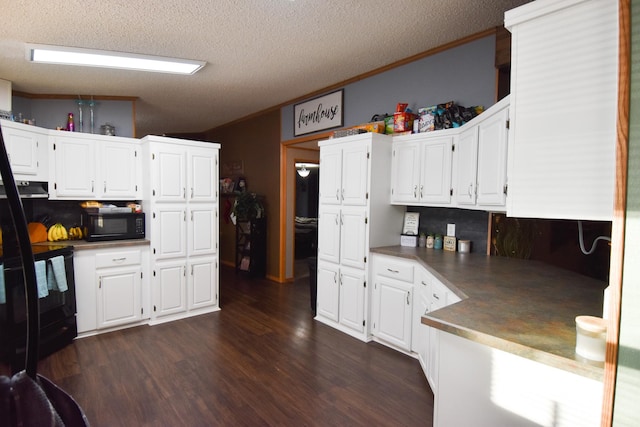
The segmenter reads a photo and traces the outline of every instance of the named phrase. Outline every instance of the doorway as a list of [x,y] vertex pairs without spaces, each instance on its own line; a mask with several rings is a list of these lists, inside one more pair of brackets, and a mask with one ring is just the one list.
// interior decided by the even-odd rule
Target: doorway
[[[317,211],[314,217],[307,209],[306,213],[296,211],[296,203],[301,196],[296,197],[299,176],[295,163],[301,163],[316,165],[320,164],[318,141],[329,138],[332,133],[327,133],[281,142],[281,194],[280,217],[280,282],[293,282],[296,276],[295,272],[308,274],[308,266],[306,262],[299,262],[298,268],[295,267],[296,259],[295,255],[296,217],[317,218]],[[317,192],[312,197],[310,192],[306,197],[317,199]],[[317,171],[319,177],[319,167]]]
[[294,221],[294,269],[293,273],[294,279],[298,279],[306,277],[309,273],[308,262],[308,257],[315,257],[317,253],[317,233],[319,174],[319,165],[318,161],[312,162],[297,161],[295,164],[295,199],[294,210],[295,214]]

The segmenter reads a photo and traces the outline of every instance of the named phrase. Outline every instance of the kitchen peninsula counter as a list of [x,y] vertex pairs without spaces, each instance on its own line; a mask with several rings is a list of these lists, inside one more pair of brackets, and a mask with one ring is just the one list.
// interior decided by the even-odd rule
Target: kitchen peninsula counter
[[592,362],[575,354],[576,335],[575,317],[579,315],[602,316],[603,291],[607,283],[539,262],[478,254],[465,254],[422,248],[392,246],[370,249],[374,253],[416,260],[463,300],[422,317],[422,323],[485,345],[597,380],[603,379],[603,363]]

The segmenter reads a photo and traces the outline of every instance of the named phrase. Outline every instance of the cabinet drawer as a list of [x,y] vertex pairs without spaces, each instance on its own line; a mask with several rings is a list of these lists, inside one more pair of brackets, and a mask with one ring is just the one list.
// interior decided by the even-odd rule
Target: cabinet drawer
[[414,267],[412,263],[408,263],[386,259],[380,260],[379,258],[376,264],[376,272],[378,275],[387,277],[406,282],[413,282],[414,278]]
[[141,264],[141,254],[140,250],[131,250],[129,251],[121,251],[102,253],[96,255],[95,266],[97,268],[104,268]]

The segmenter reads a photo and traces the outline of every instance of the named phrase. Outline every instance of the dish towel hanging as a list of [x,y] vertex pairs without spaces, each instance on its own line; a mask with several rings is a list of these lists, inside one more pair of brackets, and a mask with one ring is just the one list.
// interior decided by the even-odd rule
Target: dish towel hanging
[[46,269],[46,265],[45,261],[36,261],[34,265],[35,267],[37,284],[38,292],[38,297],[41,298],[48,296],[49,292],[47,286]]
[[68,286],[66,278],[64,255],[63,257],[62,255],[51,258],[47,261],[47,284],[48,290],[53,290],[61,292],[64,292],[68,290]]
[[5,304],[6,302],[6,295],[4,279],[4,269],[3,264],[0,264],[0,304]]

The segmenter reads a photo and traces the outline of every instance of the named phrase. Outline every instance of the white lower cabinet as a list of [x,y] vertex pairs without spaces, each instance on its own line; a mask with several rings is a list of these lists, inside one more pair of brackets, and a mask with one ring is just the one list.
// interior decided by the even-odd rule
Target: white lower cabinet
[[373,269],[373,281],[371,314],[372,322],[372,333],[376,341],[417,357],[432,389],[435,393],[438,383],[439,330],[422,324],[422,316],[461,300],[429,271],[417,262],[396,257],[374,253],[372,257]]
[[318,280],[317,307],[317,319],[324,322],[329,321],[332,325],[345,332],[359,337],[364,333],[366,324],[365,319],[365,300],[366,278],[364,271],[327,262],[319,261],[317,275]]
[[99,283],[97,297],[97,307],[98,329],[106,328],[139,321],[142,317],[141,296],[141,283],[142,279],[141,266],[137,266],[96,270],[96,281]]
[[427,314],[430,310],[430,301],[431,283],[430,276],[422,267],[416,274],[414,293],[413,318],[411,346],[412,352],[416,353],[420,362],[423,371],[426,376],[429,357],[430,329],[427,325],[422,324],[421,319],[423,315]]
[[202,311],[209,311],[216,308],[218,300],[217,289],[218,266],[217,257],[212,256],[208,257],[193,257],[188,260],[180,259],[157,261],[154,266],[152,275],[153,323],[158,323]]
[[187,308],[186,289],[186,263],[183,259],[168,261],[157,261],[154,266],[153,276],[152,280],[154,317],[157,318],[168,315],[186,312]]
[[218,277],[218,266],[217,257],[200,257],[191,259],[188,263],[188,291],[187,308],[191,310],[213,306],[217,305],[217,297],[216,293],[217,285],[211,281]]
[[145,323],[149,318],[149,285],[148,281],[149,249],[145,246],[132,248],[77,249],[74,254],[74,269],[76,284],[77,314],[78,335],[90,335],[108,329]]
[[413,287],[414,268],[413,263],[395,258],[374,254],[373,259],[374,270],[373,287],[372,333],[376,338],[404,351],[410,351],[412,338],[413,296]]

